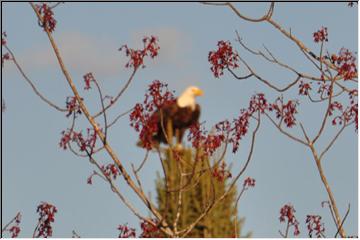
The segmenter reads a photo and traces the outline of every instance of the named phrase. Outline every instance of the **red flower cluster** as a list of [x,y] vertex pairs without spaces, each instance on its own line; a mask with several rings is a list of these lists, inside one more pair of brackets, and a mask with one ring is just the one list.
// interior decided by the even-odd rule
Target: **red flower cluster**
[[252,114],[253,113],[246,109],[241,109],[240,112],[240,114],[238,118],[233,120],[234,127],[233,128],[232,134],[230,139],[229,142],[233,144],[233,153],[237,152],[238,149],[240,144],[240,139],[241,141],[242,137],[246,135],[248,131],[250,121],[249,120]]
[[294,235],[296,236],[300,234],[299,227],[299,223],[294,215],[296,211],[295,210],[293,206],[289,204],[287,204],[283,206],[280,211],[280,216],[279,218],[280,222],[284,222],[286,219],[289,226],[294,226]]
[[309,95],[309,91],[312,90],[311,85],[311,83],[305,83],[304,81],[300,81],[299,88],[299,95],[309,96],[307,95]]
[[130,115],[130,124],[138,133],[140,131],[139,138],[145,148],[150,150],[152,147],[152,136],[158,129],[157,123],[159,119],[157,119],[157,115],[154,115],[155,111],[165,105],[175,101],[175,99],[172,92],[168,90],[167,84],[163,83],[158,80],[154,80],[149,86],[146,94],[143,103],[137,103],[134,108]]
[[42,20],[42,22],[38,24],[46,30],[50,32],[50,33],[54,31],[56,26],[56,21],[53,16],[54,14],[51,8],[45,3],[37,5],[36,6],[38,11],[41,16]]
[[1,45],[6,45],[7,41],[6,40],[7,36],[6,32],[2,32]]
[[269,107],[269,111],[275,111],[276,113],[276,117],[279,118],[284,121],[287,127],[291,127],[295,125],[296,125],[296,121],[295,116],[294,116],[297,112],[296,108],[298,104],[298,102],[294,100],[290,100],[285,104],[284,105],[283,97],[278,97],[273,104]]
[[337,67],[338,75],[344,76],[344,80],[349,80],[357,77],[357,73],[356,58],[352,52],[345,48],[342,48],[339,53],[338,55],[332,54],[331,59]]
[[326,27],[322,27],[321,29],[316,32],[313,33],[313,36],[314,40],[316,43],[321,42],[328,41],[328,34],[327,29]]
[[310,238],[313,237],[313,232],[315,232],[316,238],[319,238],[323,236],[325,230],[324,225],[324,223],[321,223],[321,216],[317,215],[307,215],[306,221],[307,225],[307,230],[308,228],[309,234],[308,232]]
[[239,56],[237,52],[232,50],[233,49],[230,42],[228,41],[223,41],[223,40],[218,42],[217,47],[218,45],[218,49],[215,51],[210,51],[208,57],[208,61],[210,62],[211,66],[211,70],[216,78],[219,78],[219,76],[223,75],[223,70],[227,68],[231,68],[234,69],[238,67]]
[[205,141],[207,132],[204,128],[202,124],[196,123],[198,124],[193,124],[189,129],[188,140],[191,142],[193,147],[195,148],[199,148],[201,147],[203,142]]
[[322,82],[321,85],[318,81],[318,84],[320,84],[319,88],[317,92],[318,93],[320,94],[322,98],[330,96],[332,89],[331,85],[329,84],[324,83],[326,82]]
[[248,131],[250,121],[250,117],[256,112],[264,113],[268,108],[268,103],[263,93],[260,93],[253,96],[250,101],[248,109],[241,109],[240,114],[238,118],[233,119],[232,124],[227,120],[220,122],[215,125],[214,131],[208,134],[203,127],[197,124],[190,127],[190,131],[188,136],[188,140],[192,142],[192,146],[195,148],[203,147],[206,154],[211,155],[218,149],[227,138],[229,138],[229,143],[232,143],[233,147],[233,153],[237,152],[242,137],[246,135]]
[[224,181],[225,179],[233,177],[230,171],[226,169],[227,165],[226,165],[225,161],[221,161],[223,162],[219,165],[221,166],[215,166],[215,167],[212,173],[213,177],[214,177],[220,182]]
[[212,156],[215,151],[220,147],[225,140],[226,136],[230,129],[230,123],[226,120],[215,125],[215,131],[208,134],[208,135],[203,143],[206,154]]
[[250,121],[250,118],[255,112],[260,111],[260,113],[264,113],[269,107],[268,108],[268,103],[263,93],[259,93],[251,97],[248,109],[242,109],[241,108],[239,117],[233,120],[234,126],[232,130],[233,130],[230,140],[230,141],[233,145],[233,153],[234,153],[238,150],[240,139],[241,141],[242,137],[246,135],[248,131]]
[[11,234],[11,238],[17,238],[21,230],[20,227],[15,225],[16,226],[12,226],[9,230],[9,231],[12,235]]
[[[73,97],[67,97],[66,102],[66,108],[68,112],[66,116],[67,117],[68,117],[73,113],[74,113],[76,117],[76,114],[80,114],[82,113],[81,110],[80,106],[77,101],[76,97],[75,96]],[[82,98],[81,100],[83,100]]]
[[90,83],[95,81],[95,79],[92,73],[90,72],[86,74],[83,77],[85,82],[85,86],[84,88],[85,90],[89,90],[91,88]]
[[119,225],[117,229],[120,231],[118,238],[135,238],[136,236],[136,232],[134,228],[131,228],[127,225]]
[[45,202],[43,202],[37,207],[37,211],[39,214],[38,225],[36,230],[37,232],[36,237],[42,237],[46,238],[52,236],[52,228],[51,223],[54,222],[55,218],[55,213],[57,212],[57,208],[55,206]]
[[2,55],[1,62],[2,67],[4,67],[4,62],[10,60],[11,58],[10,59],[10,54],[8,53],[6,53]]
[[2,231],[3,232],[7,231],[7,232],[11,233],[11,238],[17,238],[21,230],[19,226],[19,225],[21,221],[21,213],[19,212],[11,222],[11,223],[12,224]]
[[[2,67],[4,66],[4,62],[8,60],[10,60],[10,54],[8,53],[4,53],[3,55],[2,53],[1,62]],[[6,32],[2,32],[1,45],[3,45],[1,46],[6,45],[7,41],[6,40],[7,35]],[[2,51],[3,53],[3,50]]]
[[345,122],[347,123],[353,120],[354,120],[355,124],[355,129],[357,132],[358,128],[358,103],[356,103],[347,108],[347,109],[344,114]]
[[144,43],[143,49],[137,50],[131,49],[130,47],[129,49],[127,45],[120,46],[119,51],[123,51],[121,50],[125,49],[126,56],[129,56],[130,58],[129,62],[125,65],[126,68],[133,67],[136,69],[141,66],[145,68],[144,61],[144,57],[146,56],[150,56],[151,58],[155,58],[158,54],[160,47],[158,44],[158,38],[154,36],[150,36],[152,37],[144,37],[143,40],[143,45]]
[[109,164],[105,166],[101,166],[102,169],[106,176],[111,178],[111,177],[115,180],[118,175],[119,175],[119,171],[115,164]]
[[[154,226],[147,222],[143,220],[140,225],[142,232],[139,237],[140,238],[162,238],[163,236],[160,231],[158,227]],[[153,222],[157,223],[157,220],[155,219],[153,219]]]
[[81,132],[77,132],[72,130],[73,129],[69,129],[66,131],[62,131],[62,137],[60,141],[59,146],[65,150],[67,149],[67,146],[70,141],[77,143],[81,152],[85,151],[87,148],[89,153],[92,153],[95,147],[97,136],[96,131],[92,129],[88,128],[87,131],[87,135],[86,139]]
[[255,184],[256,180],[250,177],[248,177],[244,180],[243,187],[246,188],[251,187],[255,187]]
[[[342,104],[336,101],[334,101],[334,102],[330,104],[328,114],[330,116],[332,116],[334,111],[337,109],[337,110],[342,111],[343,109],[343,108]],[[333,125],[335,125],[337,124],[333,122]]]
[[340,125],[350,123],[348,122],[354,121],[355,123],[355,128],[357,131],[358,127],[358,105],[357,101],[355,104],[355,100],[351,99],[351,105],[349,106],[344,110],[343,105],[340,103],[336,101],[330,104],[329,108],[328,115],[331,116],[333,115],[335,110],[337,110],[341,112],[342,113],[338,115],[333,118],[332,123],[334,126],[338,124]]
[[248,110],[251,112],[249,113],[253,113],[257,111],[260,111],[260,113],[264,113],[268,108],[268,103],[266,99],[265,100],[265,95],[262,93],[258,93],[251,98]]
[[188,136],[188,140],[191,141],[192,145],[194,148],[198,148],[202,147],[204,151],[204,153],[208,156],[214,155],[213,154],[222,144],[225,141],[226,137],[230,131],[230,125],[229,121],[225,120],[216,124],[215,127],[212,132],[208,134],[208,133],[201,124],[195,124],[190,127],[190,130]]

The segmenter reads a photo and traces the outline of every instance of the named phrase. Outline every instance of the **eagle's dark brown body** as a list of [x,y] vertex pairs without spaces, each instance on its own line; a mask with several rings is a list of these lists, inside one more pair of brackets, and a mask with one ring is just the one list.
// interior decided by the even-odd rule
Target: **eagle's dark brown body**
[[[191,109],[191,107],[184,107],[182,108],[177,105],[176,101],[173,102],[164,106],[159,110],[154,113],[154,116],[158,121],[157,125],[158,129],[157,133],[153,137],[154,142],[163,143],[168,143],[163,130],[167,131],[168,121],[171,121],[172,125],[172,129],[173,135],[177,137],[177,143],[181,144],[184,133],[190,126],[198,122],[200,115],[200,107],[197,103],[194,110]],[[162,114],[163,126],[161,123],[161,116]]]

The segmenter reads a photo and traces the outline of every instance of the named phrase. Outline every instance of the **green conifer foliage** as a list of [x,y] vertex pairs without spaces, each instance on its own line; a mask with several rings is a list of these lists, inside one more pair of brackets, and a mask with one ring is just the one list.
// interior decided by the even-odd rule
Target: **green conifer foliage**
[[[193,149],[184,149],[175,152],[168,148],[163,151],[163,164],[168,182],[168,186],[165,185],[165,177],[158,176],[156,182],[157,200],[159,211],[165,216],[166,220],[174,229],[181,230],[185,228],[195,221],[209,204],[220,196],[226,191],[228,186],[226,181],[220,181],[210,175],[211,171],[199,171],[210,167],[210,159],[205,156],[196,158]],[[236,194],[236,186],[229,194],[200,221],[186,237],[208,237],[206,238],[219,237],[225,238],[234,237],[240,237],[240,232],[244,219],[238,219],[237,214],[237,210],[235,205],[237,192]],[[182,185],[181,200],[179,205],[179,190]],[[166,194],[167,187],[170,193]],[[184,175],[180,179],[180,173]],[[244,238],[251,235],[247,234]],[[196,163],[193,162],[198,159]]]

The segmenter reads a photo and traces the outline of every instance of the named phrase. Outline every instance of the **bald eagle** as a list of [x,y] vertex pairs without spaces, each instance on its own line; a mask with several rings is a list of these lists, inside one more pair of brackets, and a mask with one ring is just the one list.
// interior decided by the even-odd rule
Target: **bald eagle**
[[[167,144],[168,142],[167,135],[165,135],[163,130],[168,131],[167,129],[169,121],[171,121],[172,127],[172,132],[176,139],[177,140],[176,145],[180,148],[184,133],[190,126],[198,122],[200,115],[200,106],[196,103],[195,98],[203,95],[203,91],[197,87],[193,86],[190,86],[174,101],[163,106],[159,109],[153,114],[154,119],[156,119],[157,123],[157,132],[154,133],[153,138],[153,143],[159,145],[157,144],[163,143]],[[162,124],[160,123],[162,118]]]

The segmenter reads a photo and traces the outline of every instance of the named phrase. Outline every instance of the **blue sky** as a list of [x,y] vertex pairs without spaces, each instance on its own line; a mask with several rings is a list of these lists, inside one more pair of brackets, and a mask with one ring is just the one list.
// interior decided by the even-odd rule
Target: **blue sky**
[[[117,50],[123,43],[135,48],[141,46],[142,37],[148,35],[158,35],[161,48],[159,58],[146,61],[146,68],[139,72],[129,88],[109,114],[111,118],[142,101],[146,86],[156,79],[166,82],[179,94],[187,85],[198,85],[206,94],[198,100],[202,107],[201,121],[206,120],[207,128],[224,119],[231,119],[239,114],[240,109],[248,106],[249,99],[255,93],[264,92],[269,100],[274,100],[278,94],[254,79],[238,82],[227,73],[218,80],[213,77],[207,60],[208,52],[215,49],[218,40],[230,40],[241,55],[260,73],[279,86],[284,86],[295,76],[245,52],[234,40],[236,29],[247,44],[254,49],[261,49],[264,43],[279,59],[309,74],[318,74],[296,46],[268,24],[245,22],[234,15],[228,8],[207,6],[197,3],[67,3],[55,8],[55,17],[58,22],[54,35],[69,71],[79,89],[83,88],[83,74],[92,71],[107,95],[115,95],[124,84],[132,72],[124,67],[126,60],[125,55]],[[138,220],[116,197],[101,179],[94,179],[94,185],[86,185],[86,179],[94,170],[89,162],[59,148],[60,132],[70,126],[70,120],[41,102],[11,64],[6,64],[2,72],[2,95],[6,102],[7,110],[2,116],[2,175],[3,222],[10,220],[19,210],[23,214],[21,237],[30,237],[36,223],[36,206],[42,201],[53,203],[59,209],[54,226],[54,237],[71,237],[72,230],[76,230],[82,237],[117,237],[117,225],[125,223],[138,228]],[[279,237],[278,230],[285,228],[278,221],[280,207],[287,203],[293,204],[300,224],[301,236],[306,237],[305,219],[307,214],[320,214],[324,219],[327,236],[332,236],[336,231],[328,210],[321,207],[321,202],[328,199],[309,150],[281,135],[265,118],[258,135],[253,158],[240,184],[247,175],[255,178],[258,185],[244,195],[239,204],[239,216],[246,218],[243,232],[253,231],[253,237]],[[38,25],[33,11],[27,3],[9,3],[2,3],[2,29],[8,34],[8,44],[29,76],[46,96],[63,107],[66,98],[71,92],[57,64],[46,35]],[[296,36],[315,52],[319,52],[319,45],[312,42],[312,33],[324,26],[328,27],[329,41],[326,46],[329,52],[337,53],[342,46],[357,52],[358,34],[357,8],[348,8],[345,3],[277,3],[273,18]],[[358,149],[357,134],[352,126],[346,129],[324,160],[323,166],[335,196],[341,215],[345,214],[349,202],[352,210],[344,226],[349,235],[358,235]],[[146,153],[135,146],[137,136],[125,116],[109,133],[109,141],[125,165],[139,164]],[[305,98],[297,95],[297,87],[283,95],[287,98],[296,98],[301,102],[299,118],[310,134],[314,135],[320,125],[324,110],[324,105],[308,104]],[[155,200],[154,185],[157,171],[161,169],[158,160],[152,153],[141,175],[145,188]],[[234,164],[234,169],[239,169],[246,159],[249,142],[248,136],[241,144],[239,152],[235,155],[229,153],[226,158]],[[261,16],[269,4],[263,3],[236,4],[248,16]],[[95,112],[99,107],[96,93],[80,91],[91,111]],[[147,211],[137,198],[121,181],[119,186],[135,205],[146,215]],[[332,126],[327,126],[327,132],[319,142],[319,149],[323,148],[335,132]],[[99,160],[104,164],[111,160],[104,154],[99,154]],[[78,122],[83,129],[89,126],[85,120]],[[300,133],[297,127],[291,132]],[[244,69],[239,69],[237,73],[242,74]]]

